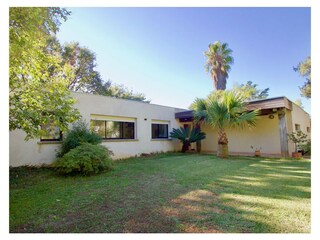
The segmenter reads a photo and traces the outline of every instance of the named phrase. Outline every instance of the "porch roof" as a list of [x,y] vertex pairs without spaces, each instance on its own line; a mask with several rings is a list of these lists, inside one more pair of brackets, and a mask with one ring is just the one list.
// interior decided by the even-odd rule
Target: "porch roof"
[[[261,109],[261,115],[267,115],[276,113],[279,109],[281,109],[285,108],[289,110],[292,110],[292,102],[288,99],[286,97],[282,96],[283,97],[277,97],[266,99],[248,101],[247,108],[249,111],[257,109]],[[175,113],[175,118],[179,119],[180,122],[188,122],[193,120],[193,110],[186,110],[188,111],[183,111]]]

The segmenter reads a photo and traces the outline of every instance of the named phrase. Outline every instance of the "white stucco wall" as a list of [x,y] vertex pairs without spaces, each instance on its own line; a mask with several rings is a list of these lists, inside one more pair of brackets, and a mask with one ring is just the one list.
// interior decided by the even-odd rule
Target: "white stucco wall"
[[[230,129],[226,130],[229,141],[229,153],[234,154],[253,155],[254,151],[251,147],[252,146],[255,148],[262,148],[261,151],[262,155],[272,155],[276,156],[281,155],[280,142],[279,132],[278,127],[278,119],[276,114],[272,120],[267,116],[261,116],[257,123],[256,127],[252,129]],[[202,143],[202,151],[213,152],[217,151],[217,131],[212,129],[210,126],[203,126],[202,129],[207,134],[205,139]]]
[[[102,144],[108,147],[114,154],[113,158],[116,159],[130,157],[142,153],[146,153],[177,150],[179,147],[177,141],[168,139],[151,139],[151,122],[167,121],[169,128],[169,133],[173,128],[177,128],[179,124],[175,118],[175,112],[183,110],[175,108],[127,100],[118,99],[109,97],[71,92],[77,102],[75,106],[80,112],[84,120],[89,123],[91,114],[105,115],[110,116],[135,118],[135,140],[104,140]],[[24,142],[25,134],[19,130],[10,132],[10,166],[33,165],[49,164],[53,162],[55,158],[56,152],[60,144],[54,143],[47,143],[41,142],[37,139]]]
[[[152,139],[151,134],[151,123],[168,123],[169,128],[168,131],[172,131],[172,128],[177,128],[188,123],[180,123],[175,118],[175,113],[184,110],[176,108],[144,103],[135,101],[125,100],[108,97],[73,92],[72,94],[77,102],[75,107],[78,108],[84,120],[89,123],[92,115],[110,116],[116,119],[127,118],[134,119],[135,125],[135,139],[119,140],[103,140],[102,144],[108,147],[114,154],[113,159],[125,158],[143,153],[159,152],[163,152],[181,149],[181,145],[178,140],[162,139]],[[256,128],[243,130],[235,129],[227,130],[229,142],[229,153],[236,154],[252,155],[254,150],[249,147],[261,148],[262,155],[269,155],[280,156],[281,152],[278,119],[277,114],[274,114],[274,118],[270,120],[269,116],[263,116],[258,120]],[[9,145],[10,147],[10,166],[33,165],[50,164],[55,160],[56,151],[61,144],[54,142],[42,142],[38,139],[24,141],[25,135],[23,131],[17,130],[10,133]],[[292,103],[293,107],[292,111],[286,110],[287,129],[289,133],[294,128],[294,124],[300,124],[302,132],[307,133],[306,128],[311,127],[310,116],[298,106]],[[202,152],[215,152],[217,149],[217,131],[208,126],[203,125],[202,130],[207,134],[206,139],[202,141]],[[293,150],[293,144],[289,143],[289,155]],[[196,148],[194,143],[191,148]]]
[[[302,132],[308,135],[308,139],[311,139],[311,121],[310,115],[301,108],[295,104],[293,103],[292,102],[291,121],[291,129],[287,131],[290,133],[293,131],[295,131],[295,124],[299,124]],[[293,143],[289,142],[289,154],[290,154],[294,151],[295,151]],[[307,126],[308,128],[309,126],[310,132],[307,132]]]

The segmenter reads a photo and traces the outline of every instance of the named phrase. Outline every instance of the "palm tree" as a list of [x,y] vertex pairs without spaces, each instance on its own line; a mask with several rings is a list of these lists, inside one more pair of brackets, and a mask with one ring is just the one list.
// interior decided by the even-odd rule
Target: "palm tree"
[[183,143],[181,152],[186,152],[191,144],[191,143],[203,140],[206,136],[205,133],[201,132],[200,128],[193,128],[190,132],[190,129],[189,128],[185,128],[181,127],[177,129],[173,128],[172,132],[170,132],[170,137],[178,139]]
[[209,50],[204,53],[207,58],[207,60],[205,66],[207,72],[211,74],[211,77],[214,83],[214,86],[216,90],[225,90],[228,76],[228,74],[231,68],[230,66],[233,62],[233,59],[231,55],[232,51],[232,50],[228,48],[228,44],[226,43],[222,43],[219,41],[214,42],[216,43],[210,44],[209,45]]
[[226,132],[226,129],[231,128],[235,128],[254,127],[258,118],[259,110],[249,111],[246,110],[246,104],[244,95],[238,91],[229,91],[217,91],[213,93],[206,99],[196,99],[192,105],[194,112],[194,119],[197,123],[201,122],[205,124],[209,125],[213,128],[217,128],[218,132],[218,143],[217,156],[222,158],[228,157],[228,140]]

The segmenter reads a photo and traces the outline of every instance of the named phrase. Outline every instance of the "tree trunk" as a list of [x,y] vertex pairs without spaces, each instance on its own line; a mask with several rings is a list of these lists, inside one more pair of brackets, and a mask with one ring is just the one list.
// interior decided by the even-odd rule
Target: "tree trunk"
[[189,150],[190,143],[188,142],[183,142],[182,148],[181,152],[184,153],[188,150]]
[[226,88],[226,76],[222,73],[216,73],[214,76],[214,86],[216,90],[225,90]]
[[228,139],[225,131],[221,129],[218,132],[218,143],[217,156],[223,158],[227,158],[228,156]]

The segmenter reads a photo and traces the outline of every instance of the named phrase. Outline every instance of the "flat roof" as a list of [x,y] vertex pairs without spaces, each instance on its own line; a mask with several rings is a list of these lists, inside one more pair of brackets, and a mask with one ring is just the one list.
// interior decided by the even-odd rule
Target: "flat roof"
[[[262,114],[266,114],[274,109],[283,108],[285,108],[289,110],[292,110],[292,102],[287,98],[283,96],[279,97],[275,97],[266,99],[263,99],[248,101],[247,109],[250,111],[251,110],[259,109],[264,110],[268,110],[266,111],[262,111]],[[193,117],[193,110],[186,110],[188,111],[184,111],[175,113],[175,118],[183,119],[187,120],[188,119],[192,119]]]

